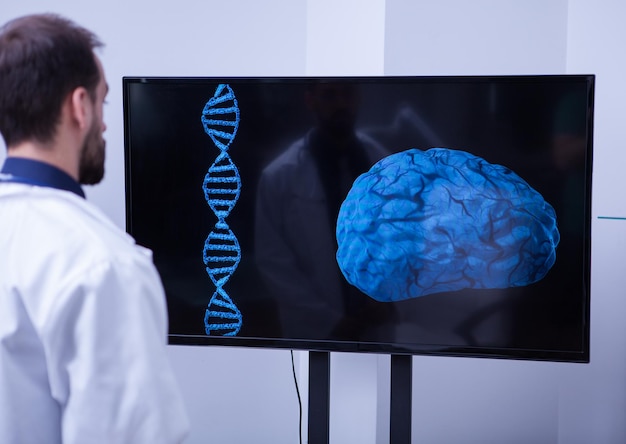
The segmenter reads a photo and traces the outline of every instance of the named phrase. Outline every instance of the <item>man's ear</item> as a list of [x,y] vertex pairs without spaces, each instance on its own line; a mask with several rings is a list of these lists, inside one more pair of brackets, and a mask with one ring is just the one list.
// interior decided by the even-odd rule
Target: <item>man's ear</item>
[[69,108],[71,120],[81,129],[86,129],[90,127],[93,116],[93,104],[90,96],[87,90],[83,87],[78,87],[71,92],[69,99]]

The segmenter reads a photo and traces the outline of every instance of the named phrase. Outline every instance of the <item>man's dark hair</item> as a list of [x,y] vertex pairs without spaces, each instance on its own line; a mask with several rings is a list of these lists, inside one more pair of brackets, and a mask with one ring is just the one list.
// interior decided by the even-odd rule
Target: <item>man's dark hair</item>
[[39,14],[21,17],[10,21],[0,29],[0,130],[7,146],[10,147],[27,140],[36,140],[44,144],[52,140],[59,120],[63,100],[77,87],[85,87],[94,101],[95,91],[100,78],[98,67],[94,54],[94,49],[102,46],[100,40],[91,32],[62,17],[52,14]]

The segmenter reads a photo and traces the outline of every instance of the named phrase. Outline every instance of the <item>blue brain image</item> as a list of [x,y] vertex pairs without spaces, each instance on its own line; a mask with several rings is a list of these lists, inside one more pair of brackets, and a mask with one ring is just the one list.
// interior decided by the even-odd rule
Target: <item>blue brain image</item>
[[560,238],[554,209],[536,190],[510,169],[494,164],[467,152],[443,148],[432,148],[425,151],[413,149],[388,156],[357,178],[341,207],[338,218],[336,233],[338,243],[337,262],[347,281],[377,301],[398,301],[436,293],[472,289],[492,289],[525,286],[541,280],[555,263],[557,246]]

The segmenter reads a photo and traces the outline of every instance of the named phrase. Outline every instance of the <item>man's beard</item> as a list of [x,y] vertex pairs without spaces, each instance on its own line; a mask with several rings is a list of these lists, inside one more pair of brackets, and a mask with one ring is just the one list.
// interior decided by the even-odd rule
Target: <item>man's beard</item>
[[94,124],[87,135],[82,148],[79,166],[79,183],[85,185],[93,185],[99,183],[104,176],[105,150],[105,142],[100,133],[98,126]]

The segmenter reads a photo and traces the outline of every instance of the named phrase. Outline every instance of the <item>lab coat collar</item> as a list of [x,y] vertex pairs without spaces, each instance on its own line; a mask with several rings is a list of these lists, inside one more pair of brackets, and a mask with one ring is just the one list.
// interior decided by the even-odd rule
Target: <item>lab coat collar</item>
[[0,173],[0,181],[16,182],[59,189],[72,192],[85,199],[85,195],[79,183],[75,181],[72,177],[63,171],[49,164],[31,159],[12,157],[7,157]]

